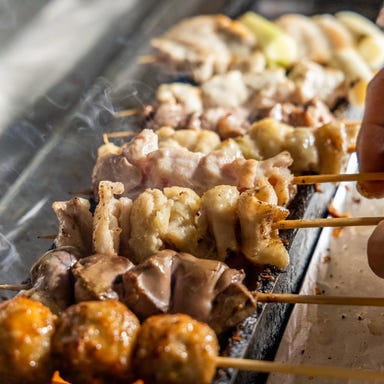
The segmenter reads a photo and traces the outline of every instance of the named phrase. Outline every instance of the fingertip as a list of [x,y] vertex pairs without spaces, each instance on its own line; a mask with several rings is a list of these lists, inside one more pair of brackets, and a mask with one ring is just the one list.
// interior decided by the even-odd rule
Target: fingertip
[[383,198],[384,196],[384,182],[382,181],[368,181],[362,182],[362,181],[357,183],[357,189],[360,194],[365,197],[370,199],[374,199]]
[[372,271],[380,278],[384,278],[384,221],[381,221],[374,230],[368,240],[367,247],[367,251],[368,263]]

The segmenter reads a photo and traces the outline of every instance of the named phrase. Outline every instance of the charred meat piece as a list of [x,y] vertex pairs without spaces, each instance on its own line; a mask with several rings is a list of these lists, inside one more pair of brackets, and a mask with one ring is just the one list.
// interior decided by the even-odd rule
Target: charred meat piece
[[72,303],[74,299],[73,280],[71,272],[71,268],[81,256],[79,252],[75,247],[67,246],[47,251],[33,266],[30,273],[32,287],[27,290],[23,290],[18,293],[18,296],[24,296],[40,302],[49,307],[54,314],[59,314]]
[[92,232],[92,215],[90,211],[90,202],[85,199],[76,197],[68,201],[62,202],[56,201],[51,205],[59,220],[59,233],[55,241],[55,246],[60,247],[70,245],[75,247],[83,254],[92,254],[92,244],[90,235]]
[[[225,302],[219,298],[215,303],[216,298],[224,291],[231,292],[237,297],[226,298],[237,303],[237,307],[241,310],[238,315],[241,320],[250,315],[255,309],[256,302],[253,296],[245,287],[228,291],[228,286],[241,285],[245,274],[241,271],[231,269],[223,263],[218,261],[196,258],[192,255],[168,250],[164,250],[152,256],[145,262],[126,272],[123,276],[123,294],[120,299],[137,314],[139,318],[144,319],[155,314],[166,313],[186,313],[198,320],[208,322],[213,329],[219,333],[228,328],[229,324],[233,324],[231,318],[225,315],[232,316],[226,308]],[[223,308],[218,304],[223,303]],[[214,315],[211,314],[214,307]]]
[[167,384],[210,384],[215,373],[216,363],[215,359],[219,351],[219,346],[215,333],[206,324],[197,321],[186,315],[179,314],[161,315],[150,317],[143,323],[138,335],[133,364],[136,375],[148,383]]
[[134,346],[140,325],[136,316],[121,303],[115,300],[106,300],[104,301],[91,301],[78,303],[68,308],[60,317],[55,334],[52,339],[52,353],[56,369],[60,371],[62,377],[74,384],[109,383],[126,383],[132,376],[131,361]]
[[75,280],[75,284],[74,289],[76,302],[94,300],[118,299],[118,294],[115,290],[115,285],[122,274],[131,269],[134,265],[131,261],[124,257],[107,255],[96,254],[81,259],[73,265],[72,270]]
[[57,318],[49,309],[49,308],[38,302],[25,297],[16,297],[0,304],[0,383],[18,384],[49,383],[54,371],[51,358],[51,338],[54,332]]
[[122,277],[122,289],[120,293],[120,299],[128,305],[140,319],[144,319],[150,316],[161,313],[166,313],[169,311],[172,294],[172,275],[174,259],[178,253],[171,250],[164,250],[159,252],[126,273]]

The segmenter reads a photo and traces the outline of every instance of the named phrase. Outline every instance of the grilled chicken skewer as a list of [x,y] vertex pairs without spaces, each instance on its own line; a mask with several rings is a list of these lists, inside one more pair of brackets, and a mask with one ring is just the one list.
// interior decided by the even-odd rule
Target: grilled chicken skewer
[[284,269],[288,265],[289,259],[287,251],[278,233],[278,229],[308,227],[366,225],[376,225],[382,217],[364,218],[286,220],[289,213],[287,209],[278,205],[274,190],[268,186],[258,189],[249,189],[241,194],[235,186],[219,185],[205,192],[201,198],[190,189],[177,187],[147,190],[134,200],[114,197],[124,191],[121,183],[100,182],[100,199],[94,215],[90,213],[88,200],[76,198],[66,202],[57,202],[53,204],[60,223],[59,233],[55,241],[56,246],[75,246],[85,256],[95,253],[126,256],[135,263],[141,263],[155,253],[167,248],[189,253],[201,258],[217,259],[222,261],[242,255],[250,262],[256,265],[273,265],[280,269]]
[[[298,366],[268,362],[219,357],[219,344],[214,331],[207,325],[183,314],[159,315],[150,317],[141,325],[133,313],[120,302],[113,300],[84,302],[71,306],[57,319],[46,306],[29,299],[20,297],[9,300],[0,305],[0,335],[2,354],[0,360],[0,378],[2,382],[13,383],[23,383],[48,382],[55,370],[60,372],[61,376],[73,384],[108,383],[123,383],[138,377],[148,383],[161,384],[195,383],[210,384],[218,366],[267,372],[271,371],[306,375],[310,372],[319,376],[384,381],[384,373],[356,370],[334,367]],[[30,348],[27,349],[23,340],[29,338]],[[27,319],[19,317],[20,313],[27,314]],[[12,354],[16,349],[21,354]]]
[[[171,313],[184,313],[207,323],[219,334],[235,326],[255,311],[257,307],[257,302],[305,303],[310,304],[384,306],[384,299],[380,298],[312,296],[264,293],[250,291],[244,283],[245,275],[244,271],[231,268],[219,261],[213,260],[199,259],[189,254],[176,252],[171,250],[164,250],[152,256],[145,262],[134,266],[126,257],[98,254],[80,258],[67,270],[61,271],[60,278],[72,283],[63,285],[53,284],[56,280],[55,276],[42,274],[30,289],[20,291],[17,297],[27,297],[41,302],[50,307],[55,314],[60,314],[69,306],[76,302],[96,300],[102,301],[110,299],[119,300],[124,303],[142,320],[156,314]],[[43,269],[49,257],[51,266],[68,250],[59,248],[44,255],[35,265]],[[71,297],[65,303],[57,301],[58,297]]]
[[[288,165],[291,171],[297,175],[308,173],[335,174],[342,172],[349,156],[355,149],[356,136],[358,131],[358,125],[347,125],[342,122],[333,122],[321,125],[315,129],[304,127],[293,127],[279,122],[274,119],[268,118],[256,122],[249,128],[248,132],[222,140],[215,132],[208,130],[199,130],[189,129],[175,130],[169,127],[163,127],[156,131],[159,148],[164,149],[171,147],[169,151],[176,151],[176,148],[187,150],[194,153],[202,153],[207,157],[211,152],[226,151],[231,153],[238,150],[238,156],[246,159],[263,160],[273,157],[284,151],[288,151],[292,159],[292,164]],[[105,146],[101,147],[99,154],[111,152],[119,153],[130,144],[125,144],[120,148],[109,142],[108,137],[121,136],[134,136],[132,132],[116,132],[104,135]],[[179,155],[185,157],[187,153]]]
[[239,190],[243,190],[260,186],[269,185],[273,187],[280,205],[286,205],[295,193],[295,188],[290,183],[292,175],[288,168],[292,163],[292,159],[288,152],[283,152],[272,158],[261,161],[245,158],[237,146],[231,143],[205,154],[201,152],[195,152],[180,146],[161,146],[158,136],[151,130],[146,129],[137,135],[128,143],[120,148],[110,143],[99,148],[99,155],[94,168],[92,178],[95,196],[97,200],[99,183],[106,180],[123,182],[124,186],[123,196],[134,198],[148,188],[162,188],[170,186],[174,186],[191,188],[200,196],[207,190],[218,185],[232,185],[237,186]]
[[[221,15],[191,17],[181,21],[161,36],[152,40],[154,54],[150,62],[165,62],[169,68],[186,74],[196,82],[201,83],[232,70],[238,70],[246,73],[263,72],[267,63],[269,67],[292,68],[297,62],[310,61],[325,67],[340,70],[345,78],[345,82],[350,88],[348,98],[353,104],[362,105],[364,101],[364,90],[373,73],[372,68],[379,68],[384,61],[383,34],[376,26],[363,16],[349,12],[339,12],[336,17],[329,15],[319,15],[311,17],[295,14],[287,14],[272,22],[252,12],[248,12],[235,21]],[[318,95],[327,87],[327,83],[316,76],[323,88],[318,90]]]

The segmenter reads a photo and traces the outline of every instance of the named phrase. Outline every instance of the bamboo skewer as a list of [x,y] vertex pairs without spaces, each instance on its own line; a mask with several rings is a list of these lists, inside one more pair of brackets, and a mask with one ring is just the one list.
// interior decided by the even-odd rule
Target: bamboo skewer
[[296,365],[292,364],[269,361],[256,360],[235,358],[218,356],[216,359],[216,365],[223,368],[231,368],[243,370],[248,370],[267,373],[272,372],[308,376],[330,377],[331,378],[377,381],[384,382],[384,372],[377,372],[348,368],[316,365],[304,364]]
[[136,108],[131,108],[133,109],[127,109],[119,111],[114,113],[114,117],[119,118],[124,117],[128,117],[136,115],[140,113],[140,110]]
[[[215,360],[216,367],[253,371],[265,373],[275,372],[276,373],[289,374],[314,377],[312,376],[344,379],[348,379],[370,381],[377,381],[384,382],[384,372],[375,372],[367,370],[363,370],[341,367],[325,366],[309,364],[292,364],[273,361],[256,360],[221,356],[217,356]],[[67,383],[56,372],[52,380],[52,384]]]
[[[300,219],[281,220],[276,222],[272,224],[272,229],[280,229],[278,230],[301,228],[311,228],[334,227],[363,226],[370,226],[377,225],[380,221],[384,220],[384,217],[378,217],[375,216],[371,217],[351,217],[329,218]],[[49,234],[45,235],[39,235],[38,238],[41,239],[47,239],[51,240],[56,238],[58,234]]]
[[9,284],[1,284],[0,286],[0,290],[18,291],[20,291],[25,289],[29,289],[31,288],[31,284],[21,284],[17,285]]
[[[312,295],[289,294],[283,293],[269,293],[253,292],[254,297],[260,302],[265,303],[275,303],[298,304],[307,304],[330,305],[360,306],[384,307],[384,298],[378,297],[368,297],[346,296],[334,296]],[[17,285],[9,284],[0,284],[0,290],[18,291],[32,288],[31,284],[21,284]]]
[[342,121],[346,126],[350,126],[361,125],[362,121],[363,120],[342,120]]
[[259,302],[268,303],[276,303],[299,304],[309,304],[332,305],[359,306],[363,306],[384,307],[384,298],[380,297],[368,297],[346,296],[335,296],[313,295],[290,294],[266,293],[254,292],[254,296]]
[[152,64],[158,62],[159,62],[159,58],[153,55],[143,55],[138,57],[138,63],[141,64]]
[[273,229],[283,229],[306,228],[333,227],[360,226],[364,226],[377,225],[380,221],[384,220],[384,217],[343,217],[341,218],[322,218],[308,219],[286,220],[281,220],[276,222],[271,225]]
[[104,133],[103,136],[104,145],[109,143],[109,138],[119,138],[130,137],[134,135],[135,133],[136,132],[126,131],[118,131],[116,132],[108,133]]
[[47,240],[52,240],[56,239],[57,235],[58,234],[47,234],[45,235],[38,235],[37,237],[38,239]]
[[293,177],[292,184],[313,184],[329,182],[357,181],[377,181],[384,180],[384,172],[376,172],[368,173],[370,172],[364,173],[338,174],[309,175],[297,176]]

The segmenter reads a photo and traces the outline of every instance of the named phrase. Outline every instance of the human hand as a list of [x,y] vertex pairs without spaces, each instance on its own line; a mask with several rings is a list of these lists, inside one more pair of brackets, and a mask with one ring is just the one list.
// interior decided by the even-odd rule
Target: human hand
[[[384,69],[381,69],[371,81],[368,86],[365,105],[365,110],[363,119],[359,134],[358,134],[356,147],[359,164],[360,172],[384,172]],[[360,193],[365,196],[371,198],[379,198],[384,197],[384,181],[366,181],[358,183],[358,188]]]

